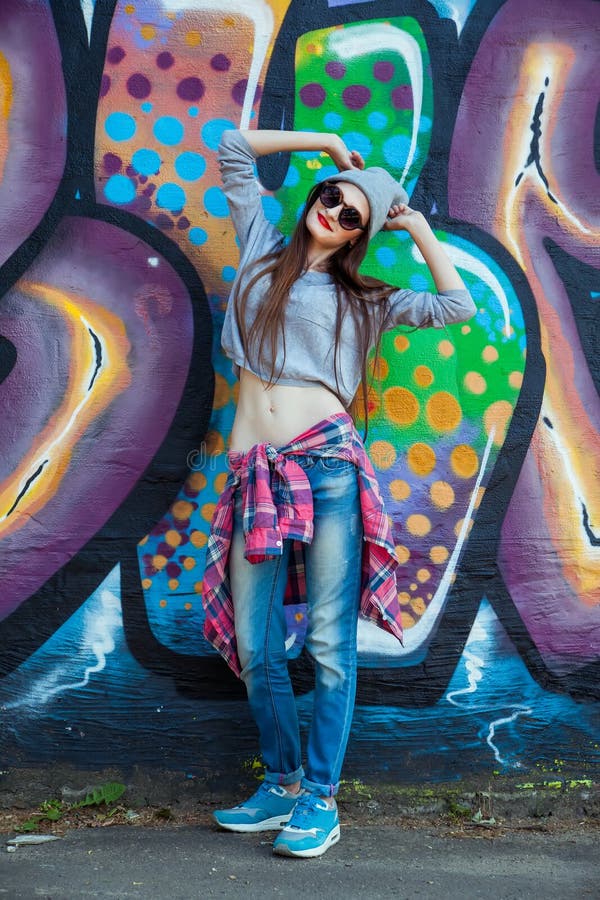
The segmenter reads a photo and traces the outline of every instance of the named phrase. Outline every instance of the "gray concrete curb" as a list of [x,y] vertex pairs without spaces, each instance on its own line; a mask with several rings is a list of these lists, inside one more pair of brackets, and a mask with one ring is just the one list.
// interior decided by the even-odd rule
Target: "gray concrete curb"
[[[564,822],[600,824],[600,783],[587,776],[554,775],[534,781],[529,774],[521,777],[496,775],[485,778],[473,778],[455,782],[408,785],[384,783],[367,784],[356,779],[342,782],[339,799],[347,814],[358,820],[376,821],[386,818],[434,818],[444,815],[456,821],[477,819],[509,822],[513,819],[540,819],[550,817]],[[169,808],[174,812],[191,813],[201,808],[205,811],[231,805],[254,791],[259,781],[249,772],[236,777],[216,776],[209,778],[192,777],[180,772],[134,769],[127,772],[121,770],[83,771],[58,765],[48,769],[0,769],[0,809],[33,810],[46,800],[57,799],[73,804],[97,787],[108,782],[119,782],[127,786],[121,802],[133,810],[146,807]]]

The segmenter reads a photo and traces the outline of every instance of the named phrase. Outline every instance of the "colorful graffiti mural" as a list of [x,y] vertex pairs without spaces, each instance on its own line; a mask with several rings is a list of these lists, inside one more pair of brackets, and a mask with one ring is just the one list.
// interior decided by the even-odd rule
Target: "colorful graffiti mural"
[[[0,11],[0,516],[1,751],[9,765],[32,765],[52,758],[86,765],[172,765],[191,772],[240,763],[254,752],[254,732],[239,684],[202,636],[201,586],[208,526],[226,475],[226,452],[237,388],[218,338],[238,254],[215,159],[225,127],[279,127],[337,132],[371,164],[387,166],[430,219],[476,300],[478,312],[471,322],[442,331],[390,331],[370,375],[368,450],[381,482],[401,564],[400,594],[406,637],[403,647],[367,623],[360,623],[358,698],[347,769],[410,780],[551,765],[558,759],[589,769],[600,762],[600,422],[597,349],[600,332],[598,88],[593,75],[600,42],[600,6],[593,0],[539,4],[525,0],[377,0],[373,2],[156,0],[81,2],[5,0]],[[309,188],[332,173],[328,157],[312,152],[258,160],[266,216],[288,234]],[[382,232],[371,244],[364,270],[395,284],[421,289],[432,285],[423,260],[402,232]],[[311,667],[303,648],[304,616],[289,616],[290,663],[302,722],[311,714]],[[109,748],[101,736],[108,722],[114,738]]]

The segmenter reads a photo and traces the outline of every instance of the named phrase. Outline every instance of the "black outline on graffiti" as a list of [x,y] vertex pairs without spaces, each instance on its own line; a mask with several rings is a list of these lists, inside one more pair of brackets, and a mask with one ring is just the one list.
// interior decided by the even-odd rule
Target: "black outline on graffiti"
[[[67,95],[68,124],[66,169],[54,200],[34,232],[0,269],[0,292],[3,296],[21,277],[48,242],[62,218],[79,216],[107,222],[137,236],[164,258],[178,274],[190,294],[194,324],[192,362],[176,414],[155,457],[123,503],[89,542],[15,611],[0,623],[3,644],[7,649],[0,661],[0,676],[8,674],[37,650],[89,597],[117,563],[127,575],[137,572],[137,591],[141,592],[136,542],[147,533],[173,501],[188,474],[187,452],[205,436],[212,407],[214,376],[211,363],[212,320],[202,282],[190,261],[168,237],[133,214],[95,202],[94,176],[95,117],[108,35],[116,0],[98,0],[95,7],[90,47],[80,6],[65,0],[50,0],[61,51]],[[4,341],[5,373],[10,359]],[[127,591],[123,592],[123,611],[127,614]],[[14,352],[11,369],[16,360]]]

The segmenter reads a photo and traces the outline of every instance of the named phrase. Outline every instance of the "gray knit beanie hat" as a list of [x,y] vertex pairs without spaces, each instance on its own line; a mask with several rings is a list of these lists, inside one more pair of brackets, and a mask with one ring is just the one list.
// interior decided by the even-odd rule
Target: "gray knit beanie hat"
[[355,185],[360,188],[367,198],[370,208],[370,215],[368,229],[369,240],[384,226],[390,207],[395,204],[408,204],[408,195],[404,188],[384,169],[380,167],[370,167],[362,170],[355,168],[344,170],[331,177],[327,178],[328,182],[344,181]]

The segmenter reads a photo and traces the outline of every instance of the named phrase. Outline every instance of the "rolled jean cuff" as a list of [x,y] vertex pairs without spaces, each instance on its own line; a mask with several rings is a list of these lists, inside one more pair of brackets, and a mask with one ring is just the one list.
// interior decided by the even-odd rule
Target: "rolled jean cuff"
[[320,796],[333,797],[338,793],[339,787],[339,781],[335,784],[323,784],[311,781],[304,776],[301,781],[301,787],[305,790],[313,794]]
[[301,781],[304,776],[304,770],[302,766],[293,772],[288,774],[271,772],[267,770],[264,775],[264,781],[271,784],[276,784],[284,786],[292,784]]

